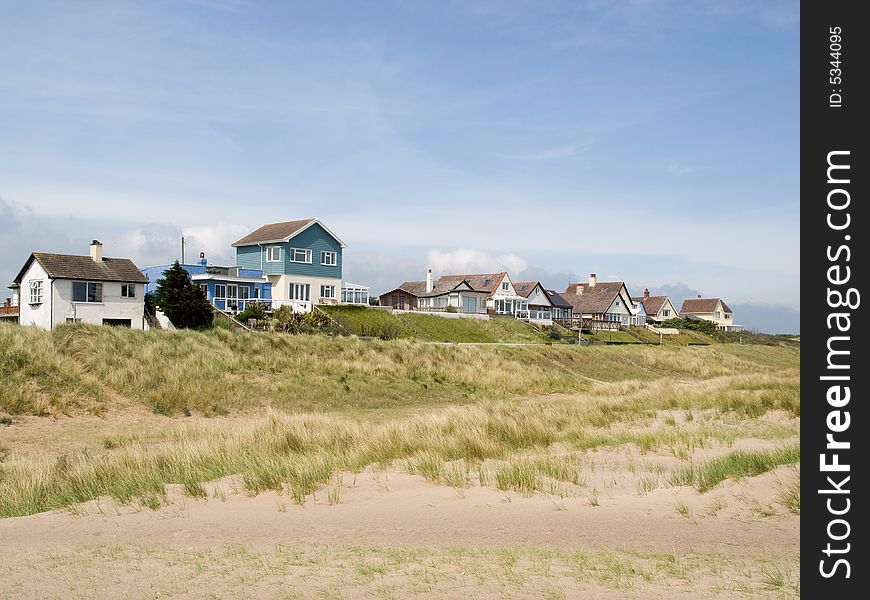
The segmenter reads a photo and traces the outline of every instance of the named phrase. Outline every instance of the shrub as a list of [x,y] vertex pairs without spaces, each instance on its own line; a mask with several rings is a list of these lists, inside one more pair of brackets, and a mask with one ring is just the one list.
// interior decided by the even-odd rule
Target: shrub
[[254,319],[258,321],[265,320],[266,318],[266,309],[264,303],[256,302],[250,302],[243,311],[237,314],[236,319],[244,324],[250,319]]
[[165,271],[162,278],[157,281],[157,288],[154,293],[154,300],[156,304],[176,328],[203,328],[211,326],[214,318],[214,312],[204,292],[197,286],[191,283],[190,278],[186,270],[181,267],[177,260],[173,265]]

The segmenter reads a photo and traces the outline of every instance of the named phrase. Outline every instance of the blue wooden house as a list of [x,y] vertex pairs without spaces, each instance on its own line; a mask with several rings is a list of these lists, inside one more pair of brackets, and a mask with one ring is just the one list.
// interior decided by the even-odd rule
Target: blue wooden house
[[[259,302],[271,307],[272,297],[271,284],[259,269],[253,269],[208,265],[205,257],[202,253],[200,260],[195,264],[187,264],[181,265],[188,273],[192,282],[197,285],[205,292],[209,302],[219,309],[230,312],[243,311],[250,302]],[[156,290],[156,282],[171,265],[161,265],[141,269],[149,280],[145,287],[145,294]]]
[[238,269],[260,272],[271,285],[271,298],[273,307],[289,305],[298,312],[307,312],[315,304],[338,304],[342,290],[342,252],[347,246],[318,219],[304,219],[264,225],[232,244],[236,251],[236,264]]

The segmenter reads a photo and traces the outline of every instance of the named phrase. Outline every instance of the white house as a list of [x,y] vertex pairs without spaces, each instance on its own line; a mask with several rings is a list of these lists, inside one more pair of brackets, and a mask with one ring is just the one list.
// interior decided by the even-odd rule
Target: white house
[[487,312],[491,312],[498,315],[511,315],[527,319],[529,302],[525,297],[517,293],[508,274],[504,272],[485,274],[443,275],[437,281],[446,283],[453,282],[464,282],[468,284],[471,290],[485,294],[485,304]]
[[633,301],[643,303],[648,321],[662,322],[679,316],[675,307],[668,296],[651,296],[648,288],[645,288],[643,296],[632,298]]
[[122,326],[138,329],[145,329],[144,286],[148,279],[130,259],[102,257],[102,243],[94,239],[90,246],[90,256],[84,256],[34,252],[27,260],[10,287],[19,293],[19,324],[51,329],[60,324],[76,322]]
[[619,326],[629,326],[636,315],[632,312],[633,303],[627,288],[623,282],[598,282],[596,274],[592,273],[589,277],[588,283],[570,283],[562,295],[572,305],[574,316],[597,321],[605,321],[619,324]]
[[733,312],[724,301],[719,298],[703,298],[699,293],[697,298],[684,300],[680,310],[680,317],[688,319],[705,320],[710,321],[716,324],[717,328],[723,331],[734,331],[743,329],[743,326],[734,324],[733,319]]

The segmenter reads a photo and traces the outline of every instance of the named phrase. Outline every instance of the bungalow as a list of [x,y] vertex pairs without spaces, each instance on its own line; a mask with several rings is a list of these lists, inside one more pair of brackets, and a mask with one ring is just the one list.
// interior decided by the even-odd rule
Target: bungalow
[[426,281],[413,281],[403,282],[399,287],[384,293],[379,298],[381,306],[388,306],[400,310],[447,311],[471,314],[486,314],[486,303],[488,294],[474,289],[468,281],[442,278],[436,281],[433,280],[431,269],[428,269]]
[[311,218],[263,225],[232,244],[236,251],[236,266],[240,269],[260,271],[271,285],[271,298],[273,307],[288,305],[298,312],[309,312],[315,304],[337,304],[342,290],[342,252],[347,246],[319,220]]
[[521,317],[526,316],[528,309],[528,300],[516,292],[506,271],[497,273],[487,274],[445,275],[439,278],[438,282],[466,282],[473,291],[482,293],[485,300],[485,306],[487,314],[516,316]]
[[699,293],[697,298],[684,300],[679,313],[680,317],[687,319],[704,320],[714,322],[719,330],[726,331],[731,331],[743,329],[743,326],[733,324],[733,312],[724,301],[718,298],[703,298]]
[[[219,310],[231,312],[243,311],[252,302],[271,305],[271,284],[263,275],[261,270],[209,265],[204,253],[200,253],[200,260],[195,264],[185,264],[180,266],[189,274],[191,282],[202,289],[210,303]],[[145,293],[152,293],[156,288],[156,283],[172,265],[161,265],[146,268],[141,271],[150,279],[145,288]]]
[[573,307],[569,302],[554,290],[550,289],[545,289],[551,303],[551,308],[552,318],[571,318],[573,313]]
[[85,256],[35,252],[30,255],[10,287],[19,295],[19,322],[23,325],[32,325],[46,329],[52,329],[59,324],[75,322],[122,326],[140,330],[146,328],[144,305],[144,287],[148,279],[131,260],[123,258],[107,258],[102,256],[102,243],[94,239],[90,246],[90,256]]
[[571,314],[571,305],[563,298],[554,291],[544,288],[541,282],[537,281],[529,282],[513,282],[513,287],[517,294],[525,298],[528,303],[528,320],[550,325],[553,318],[569,318]]
[[632,304],[630,322],[632,326],[644,327],[646,324],[648,316],[643,302],[641,301],[632,300]]
[[643,296],[631,298],[636,302],[642,302],[645,309],[648,321],[660,323],[669,319],[676,318],[678,315],[677,311],[668,296],[651,296],[648,288],[644,288]]
[[588,283],[570,283],[562,295],[572,306],[573,316],[594,321],[603,321],[617,323],[621,326],[627,326],[631,324],[633,303],[624,282],[598,282],[596,274],[592,273],[589,277]]

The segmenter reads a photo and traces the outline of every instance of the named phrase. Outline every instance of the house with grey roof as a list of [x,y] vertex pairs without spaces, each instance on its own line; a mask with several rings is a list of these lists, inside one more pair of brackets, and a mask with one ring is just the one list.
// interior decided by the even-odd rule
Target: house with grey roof
[[60,324],[77,322],[120,326],[145,330],[144,287],[149,280],[131,260],[124,258],[110,258],[102,256],[102,242],[93,239],[88,256],[35,252],[30,255],[10,286],[18,296],[19,324],[51,329]]
[[687,299],[683,301],[679,314],[681,318],[693,320],[705,320],[713,322],[717,325],[717,328],[723,331],[733,331],[743,329],[743,326],[734,324],[733,319],[733,312],[723,300],[719,298],[703,298],[699,293],[697,298]]
[[552,325],[552,318],[570,318],[572,311],[571,304],[554,291],[546,289],[540,281],[529,281],[527,282],[513,282],[513,287],[517,294],[525,298],[528,303],[528,320],[547,325]]

